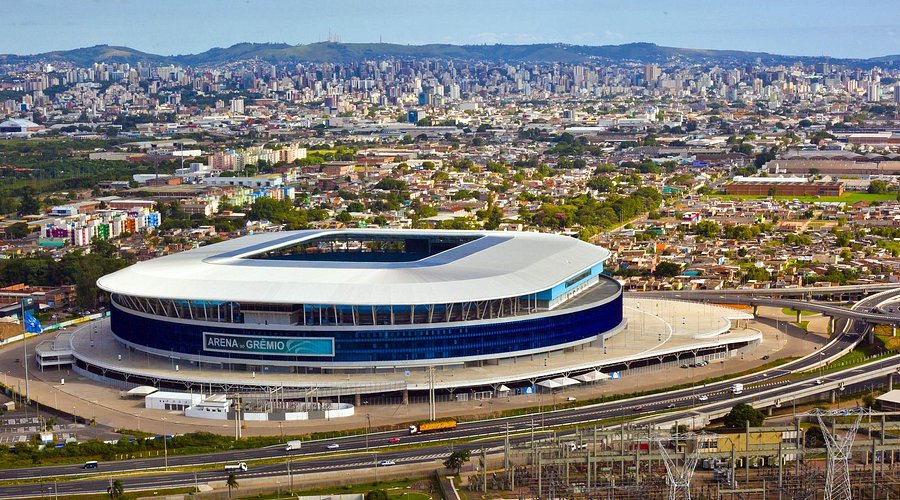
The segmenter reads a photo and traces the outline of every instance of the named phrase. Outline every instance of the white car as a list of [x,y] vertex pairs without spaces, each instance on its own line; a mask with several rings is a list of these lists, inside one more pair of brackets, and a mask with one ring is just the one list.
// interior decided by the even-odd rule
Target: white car
[[700,395],[698,398],[699,401],[707,401],[709,399],[707,395]]
[[391,466],[396,465],[396,462],[393,460],[382,460],[379,462],[379,466]]
[[340,445],[336,443],[334,443],[327,445],[326,449],[339,449],[340,447]]

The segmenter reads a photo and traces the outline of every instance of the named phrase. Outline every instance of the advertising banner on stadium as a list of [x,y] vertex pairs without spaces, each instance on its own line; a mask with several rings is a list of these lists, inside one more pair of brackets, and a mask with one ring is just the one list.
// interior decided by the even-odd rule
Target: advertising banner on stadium
[[254,336],[208,332],[203,332],[203,339],[204,351],[222,352],[236,354],[258,354],[292,356],[334,356],[334,338],[311,338],[281,337]]

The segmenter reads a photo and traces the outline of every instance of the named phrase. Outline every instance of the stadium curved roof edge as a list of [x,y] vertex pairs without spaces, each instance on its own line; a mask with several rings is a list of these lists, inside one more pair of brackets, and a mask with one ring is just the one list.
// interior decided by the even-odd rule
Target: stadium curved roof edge
[[[605,249],[567,236],[522,232],[402,230],[365,229],[361,230],[313,230],[266,233],[247,236],[139,263],[98,279],[98,286],[108,292],[151,298],[281,304],[403,305],[436,304],[514,297],[545,291],[606,260],[611,254]],[[447,237],[465,239],[461,244],[417,260],[397,262],[373,262],[317,260],[285,260],[258,258],[262,254],[319,238],[339,238],[347,236],[401,238]]]

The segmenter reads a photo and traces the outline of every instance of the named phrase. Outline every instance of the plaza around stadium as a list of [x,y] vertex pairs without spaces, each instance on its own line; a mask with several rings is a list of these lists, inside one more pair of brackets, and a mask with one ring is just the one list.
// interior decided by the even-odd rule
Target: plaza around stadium
[[579,386],[602,384],[653,367],[705,361],[726,362],[758,347],[763,334],[747,326],[750,314],[720,306],[653,299],[625,298],[620,284],[603,272],[610,251],[572,238],[550,234],[477,231],[342,230],[269,233],[241,238],[143,262],[102,278],[97,284],[111,295],[110,315],[44,342],[35,354],[41,370],[69,366],[82,377],[125,391],[173,395],[165,407],[208,418],[232,418],[232,402],[242,400],[245,413],[261,420],[296,420],[350,416],[359,405],[449,402],[558,393]]

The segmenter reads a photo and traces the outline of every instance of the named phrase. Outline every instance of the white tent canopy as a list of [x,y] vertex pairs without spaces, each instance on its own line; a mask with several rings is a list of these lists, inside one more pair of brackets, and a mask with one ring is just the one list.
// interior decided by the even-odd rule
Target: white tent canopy
[[565,377],[560,377],[553,380],[559,382],[562,386],[566,386],[577,385],[580,383],[578,380],[571,378],[567,376],[563,376]]
[[157,388],[150,386],[137,386],[127,391],[127,396],[146,396],[158,392]]
[[552,389],[574,385],[578,385],[580,382],[572,378],[565,376],[546,380],[537,383],[537,385],[551,389]]
[[593,382],[605,380],[610,379],[610,375],[604,373],[597,370],[592,371],[573,377],[576,379],[583,382]]
[[501,385],[497,390],[497,392],[510,392],[511,390],[508,386],[504,385]]
[[548,379],[539,382],[538,381],[536,385],[547,388],[552,389],[562,387],[562,385],[555,380],[553,379]]

